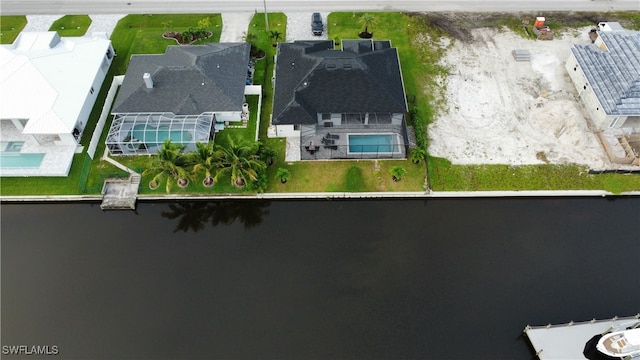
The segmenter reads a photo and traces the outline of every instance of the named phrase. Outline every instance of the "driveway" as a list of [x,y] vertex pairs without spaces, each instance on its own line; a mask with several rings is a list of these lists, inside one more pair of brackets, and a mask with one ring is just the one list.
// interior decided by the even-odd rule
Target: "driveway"
[[287,27],[286,42],[292,42],[296,40],[324,40],[328,39],[327,34],[327,17],[330,12],[320,12],[324,25],[324,31],[322,36],[314,36],[311,32],[311,16],[313,12],[286,12],[287,20]]
[[253,12],[233,12],[231,13],[221,13],[223,25],[220,40],[220,42],[242,42],[251,20],[254,14]]

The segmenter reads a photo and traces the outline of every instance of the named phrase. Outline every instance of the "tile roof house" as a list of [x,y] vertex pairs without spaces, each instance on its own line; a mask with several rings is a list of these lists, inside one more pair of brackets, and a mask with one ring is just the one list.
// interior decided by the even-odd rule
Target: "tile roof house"
[[566,68],[592,120],[599,129],[618,128],[640,128],[640,32],[624,30],[616,23],[601,23],[598,27],[598,36],[593,44],[583,45],[575,45],[572,49],[566,64]]
[[405,120],[407,105],[397,49],[392,47],[390,41],[356,40],[343,40],[341,49],[335,49],[333,40],[297,41],[291,43],[280,43],[277,50],[274,80],[273,110],[269,136],[287,137],[300,143],[300,159],[341,158],[405,158],[408,144]]
[[43,32],[21,32],[13,44],[0,46],[0,98],[2,102],[0,109],[0,175],[5,176],[66,176],[70,169],[74,153],[79,149],[79,142],[101,87],[115,54],[109,38],[103,32],[81,37],[60,37],[56,31]]
[[250,43],[210,43],[203,45],[169,46],[164,54],[144,55],[132,55],[123,82],[113,105],[112,113],[114,117],[106,142],[111,155],[155,154],[166,138],[186,146],[187,150],[195,149],[195,143],[213,141],[216,131],[224,128],[224,123],[241,121],[246,118],[248,111],[245,99],[248,81],[252,73],[249,60]]

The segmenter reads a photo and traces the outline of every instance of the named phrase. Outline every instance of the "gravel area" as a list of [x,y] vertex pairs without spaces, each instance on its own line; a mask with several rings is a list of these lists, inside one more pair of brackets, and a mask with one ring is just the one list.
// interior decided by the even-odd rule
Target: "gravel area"
[[327,29],[327,17],[330,12],[320,12],[325,28],[325,30],[322,36],[314,36],[311,32],[311,18],[312,12],[295,12],[291,13],[287,13],[287,27],[286,42],[292,42],[296,40],[328,40],[326,29]]

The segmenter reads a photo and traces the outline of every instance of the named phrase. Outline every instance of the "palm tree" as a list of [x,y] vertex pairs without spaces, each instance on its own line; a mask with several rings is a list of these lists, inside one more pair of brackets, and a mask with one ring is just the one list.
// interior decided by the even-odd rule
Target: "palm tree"
[[142,172],[143,177],[152,173],[153,177],[149,184],[150,189],[156,189],[166,178],[166,193],[170,192],[173,181],[176,180],[179,186],[187,186],[190,175],[185,168],[186,166],[186,159],[182,152],[184,148],[183,145],[171,143],[171,139],[166,139],[159,152],[152,158],[150,166]]
[[266,169],[266,165],[259,157],[257,153],[258,148],[255,144],[250,144],[240,139],[234,140],[228,135],[228,145],[224,146],[216,145],[216,156],[218,159],[218,170],[215,176],[215,181],[224,174],[230,173],[231,179],[231,184],[238,187],[244,187],[248,181],[257,181],[259,176],[258,171]]
[[261,58],[265,56],[265,52],[256,45],[256,40],[258,40],[258,36],[253,33],[249,32],[247,33],[243,33],[243,40],[251,45],[250,50],[250,56],[256,58]]
[[277,155],[276,151],[262,143],[263,142],[258,142],[258,149],[257,153],[259,157],[267,166],[271,166],[274,162]]
[[204,171],[205,172],[205,176],[203,180],[203,185],[206,187],[210,187],[214,185],[214,179],[210,173],[215,170],[217,166],[217,158],[213,146],[213,142],[207,143],[196,143],[197,150],[190,153],[190,162],[194,165],[192,170],[194,174]]
[[376,17],[368,13],[364,13],[359,19],[360,24],[364,26],[365,28],[364,32],[362,33],[365,35],[369,35],[370,38],[372,34],[368,32],[368,26],[373,26],[376,22]]
[[394,181],[400,181],[406,172],[406,170],[404,167],[398,166],[393,166],[390,170],[389,172],[392,177]]
[[277,176],[283,184],[287,182],[290,176],[290,173],[288,169],[284,168],[278,168],[277,172]]
[[250,32],[246,33],[247,32],[243,33],[242,39],[246,42],[252,44],[257,40],[257,36],[253,33]]
[[282,38],[281,35],[282,35],[279,31],[275,30],[277,31],[270,31],[270,33],[269,38],[274,41],[275,41],[273,44],[274,47],[277,46],[277,42]]
[[422,162],[426,157],[426,152],[423,148],[417,147],[411,151],[411,159],[414,164],[418,164]]

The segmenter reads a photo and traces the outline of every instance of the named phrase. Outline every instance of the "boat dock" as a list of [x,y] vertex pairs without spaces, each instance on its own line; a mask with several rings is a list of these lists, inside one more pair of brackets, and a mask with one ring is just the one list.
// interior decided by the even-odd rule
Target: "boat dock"
[[615,329],[631,327],[640,323],[640,313],[634,316],[624,317],[616,317],[606,320],[595,320],[580,322],[570,322],[565,324],[540,326],[527,326],[524,331],[533,347],[539,360],[552,359],[587,359],[583,354],[586,343],[596,335],[605,333]]
[[134,173],[130,175],[128,179],[106,179],[103,186],[102,195],[103,195],[102,202],[100,206],[102,210],[121,209],[130,209],[135,210],[139,186],[141,178],[139,174]]

